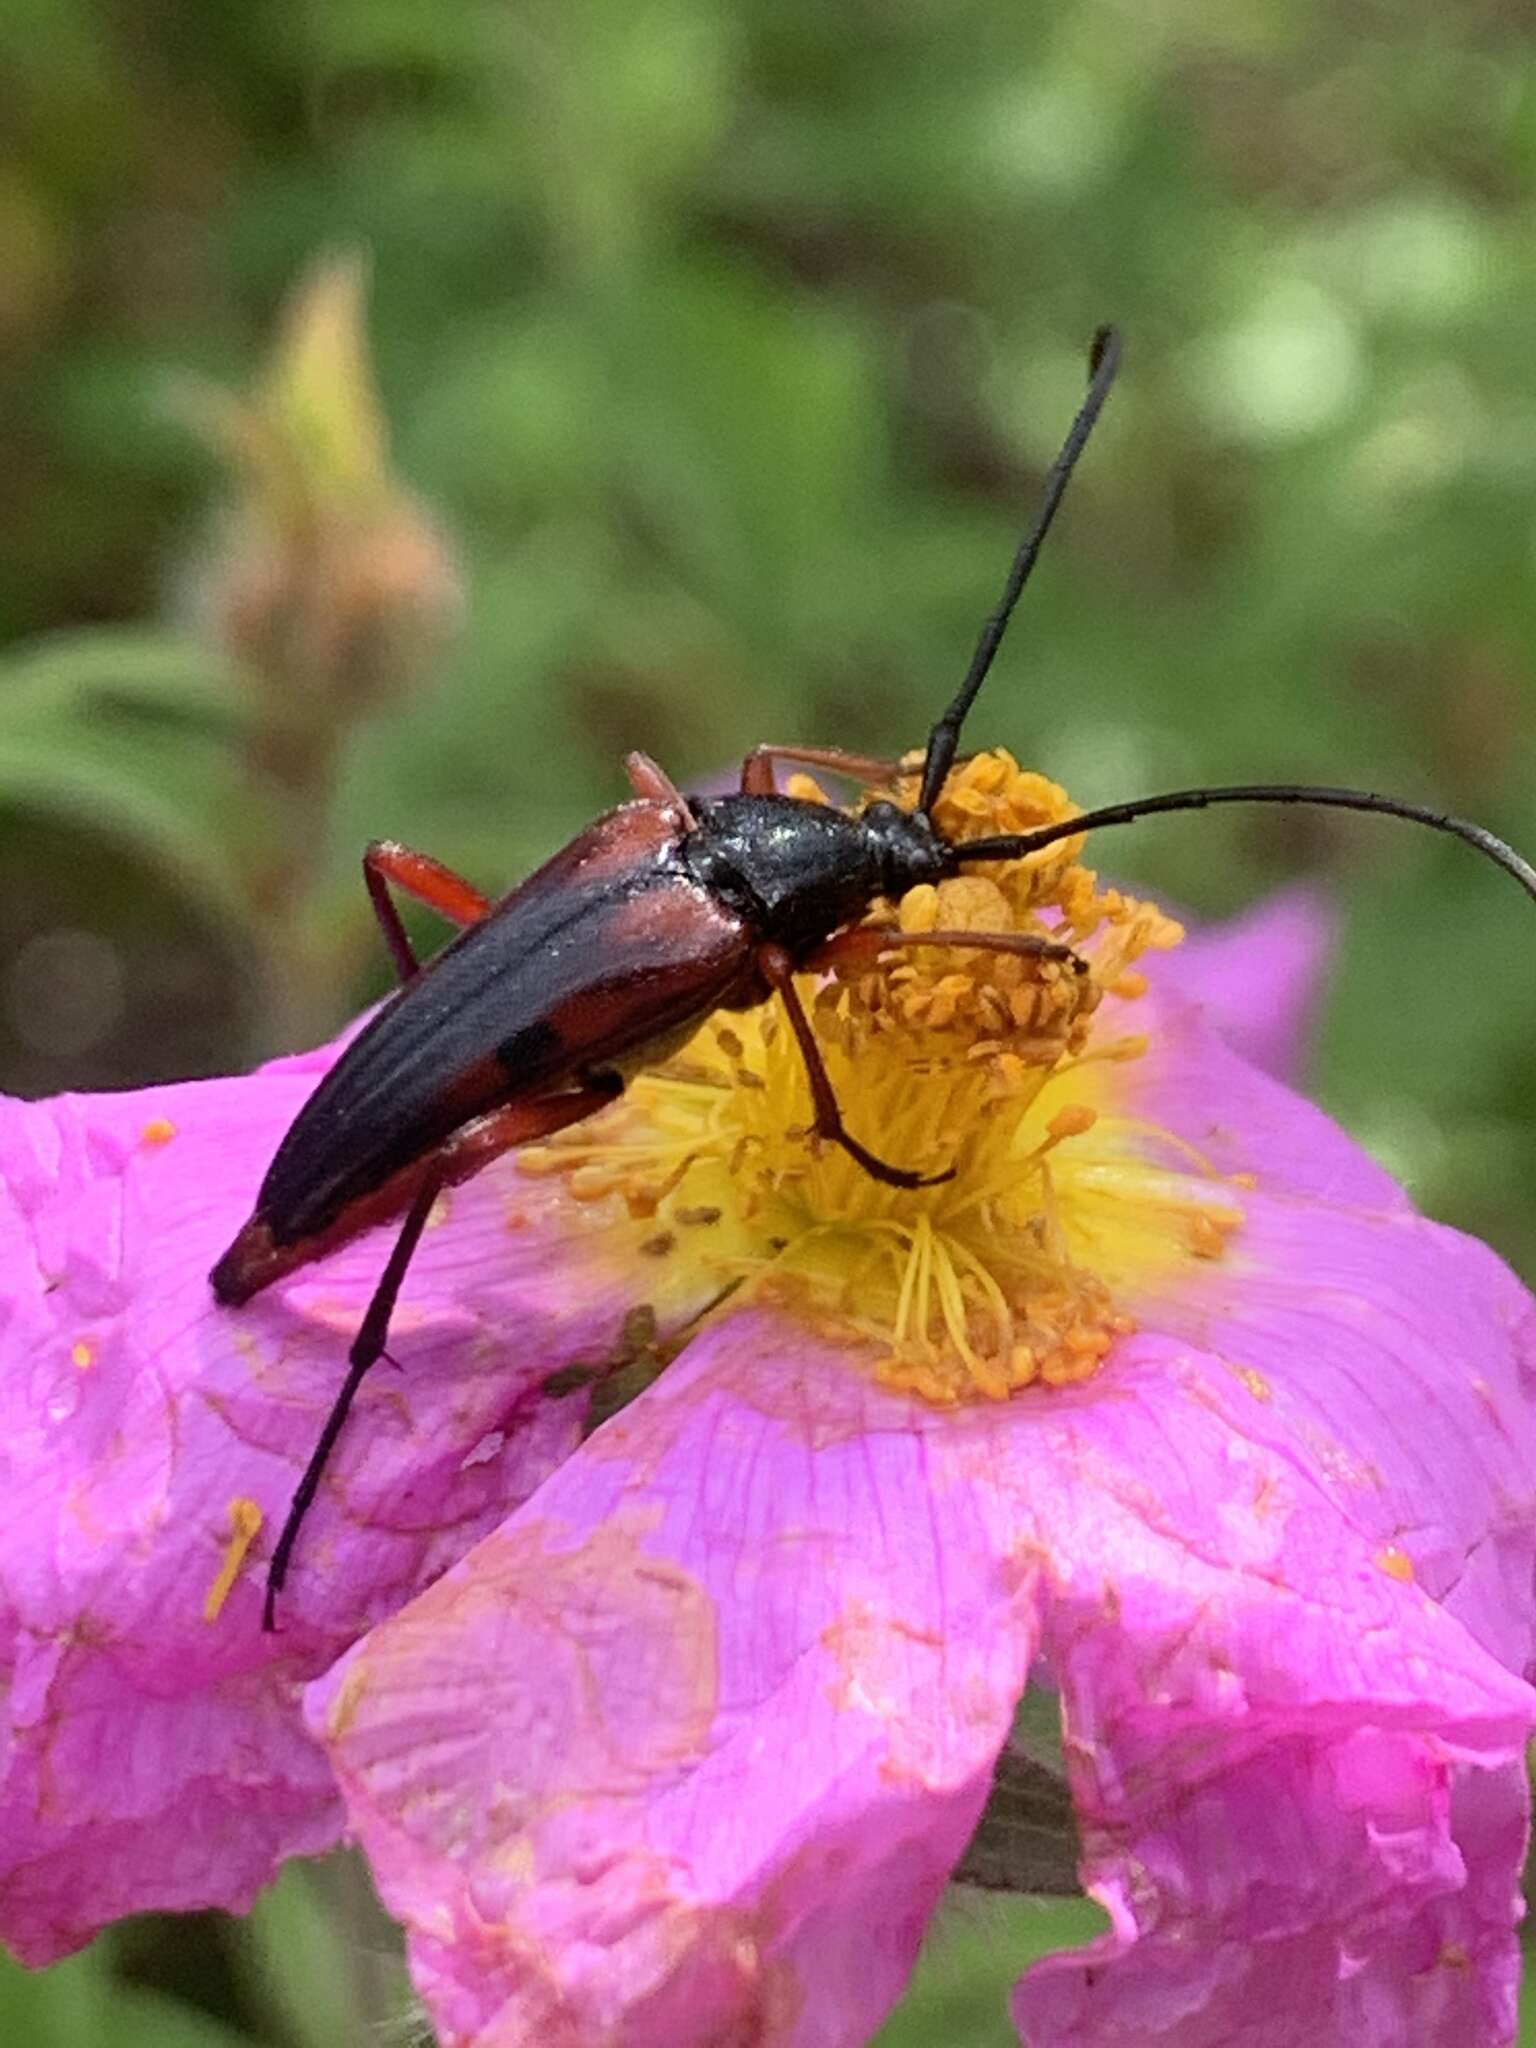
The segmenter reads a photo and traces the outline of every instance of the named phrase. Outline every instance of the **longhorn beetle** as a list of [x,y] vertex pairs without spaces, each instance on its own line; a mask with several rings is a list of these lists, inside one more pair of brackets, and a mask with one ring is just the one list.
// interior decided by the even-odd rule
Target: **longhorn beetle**
[[[634,799],[607,813],[497,904],[438,862],[393,841],[374,842],[363,857],[366,886],[402,984],[340,1056],[280,1142],[249,1219],[209,1276],[218,1302],[236,1307],[284,1275],[400,1215],[405,1220],[349,1351],[349,1368],[296,1490],[269,1564],[263,1625],[269,1631],[300,1528],[363,1377],[381,1355],[404,1277],[437,1195],[511,1148],[549,1136],[612,1103],[634,1072],[667,1058],[711,1012],[782,1001],[806,1069],[817,1137],[840,1146],[877,1180],[906,1189],[934,1183],[873,1153],[846,1127],[793,974],[904,945],[990,947],[1085,966],[1068,948],[1029,934],[891,931],[862,923],[873,905],[980,863],[1016,860],[1069,837],[1153,815],[1225,804],[1303,804],[1382,813],[1461,838],[1506,870],[1536,898],[1536,869],[1487,829],[1403,800],[1351,788],[1261,784],[1189,789],[1113,804],[1027,832],[949,843],[932,820],[969,714],[1119,367],[1119,336],[1104,327],[1090,346],[1088,392],[1047,477],[1038,509],[957,692],[928,735],[916,808],[877,799],[855,814],[777,792],[773,763],[788,760],[889,784],[896,766],[831,749],[759,745],[745,758],[737,794],[685,797],[645,754],[627,758]],[[393,884],[465,929],[424,967],[419,963],[390,893]]]

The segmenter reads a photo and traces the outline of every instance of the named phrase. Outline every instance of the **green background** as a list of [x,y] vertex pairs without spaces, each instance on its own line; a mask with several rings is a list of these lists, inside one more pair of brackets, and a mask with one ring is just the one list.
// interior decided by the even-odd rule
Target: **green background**
[[[889,750],[916,743],[959,674],[1080,390],[1085,339],[1107,317],[1125,328],[1128,366],[974,726],[1094,803],[1190,781],[1288,777],[1367,784],[1461,810],[1535,845],[1536,88],[1530,11],[1514,5],[1283,0],[547,0],[8,1],[0,84],[0,1083],[27,1094],[221,1069],[321,1034],[385,984],[356,864],[368,836],[400,835],[499,888],[622,793],[621,754],[642,745],[686,784],[770,738]],[[1302,872],[1325,878],[1346,919],[1312,1082],[1325,1103],[1408,1179],[1419,1201],[1536,1271],[1534,907],[1465,851],[1378,821],[1231,813],[1124,834],[1102,860],[1215,916]],[[249,1924],[144,1922],[41,1978],[0,1969],[0,2036],[39,2043],[334,2044],[410,2034],[386,1939],[347,1865],[289,1873]],[[1006,2041],[1000,1988],[1027,1952],[1092,1924],[1087,1908],[959,1902],[890,2041]],[[286,388],[271,362],[280,309],[321,254],[369,252],[372,367],[392,449],[381,469],[359,371],[333,350],[334,388]],[[277,431],[312,539],[273,580],[273,534],[293,539],[262,435]]]

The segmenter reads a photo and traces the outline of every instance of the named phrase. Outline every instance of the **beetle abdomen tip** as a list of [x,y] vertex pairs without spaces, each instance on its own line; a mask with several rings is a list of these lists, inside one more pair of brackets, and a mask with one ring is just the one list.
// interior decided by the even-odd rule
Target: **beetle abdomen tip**
[[216,1301],[225,1306],[240,1306],[278,1275],[283,1268],[274,1255],[275,1249],[270,1228],[253,1217],[244,1226],[209,1274],[210,1285]]

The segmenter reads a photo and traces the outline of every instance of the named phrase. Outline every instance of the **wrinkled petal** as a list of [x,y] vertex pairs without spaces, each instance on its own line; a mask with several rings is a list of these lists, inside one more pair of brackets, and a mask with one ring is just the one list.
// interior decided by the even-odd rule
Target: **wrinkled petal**
[[[1407,1647],[1372,1641],[1359,1610],[1327,1617],[1343,1586],[1337,1567],[1299,1538],[1304,1497],[1326,1502],[1360,1547],[1361,1567],[1401,1584],[1414,1605],[1516,1674],[1532,1668],[1536,1542],[1536,1304],[1485,1247],[1416,1217],[1398,1197],[1366,1209],[1258,1191],[1241,1196],[1246,1220],[1224,1259],[1172,1271],[1133,1302],[1144,1327],[1166,1333],[1170,1417],[1187,1456],[1192,1404],[1216,1427],[1212,1461],[1182,1500],[1147,1456],[1134,1461],[1159,1519],[1205,1555],[1245,1535],[1248,1571],[1309,1594],[1327,1633],[1296,1617],[1271,1639],[1236,1648],[1230,1595],[1178,1612],[1171,1637],[1139,1628],[1124,1585],[1116,1655],[1093,1637],[1091,1591],[1046,1617],[1042,1644],[1061,1687],[1088,1883],[1110,1912],[1114,1931],[1085,1956],[1051,1959],[1025,1978],[1015,2012],[1033,2048],[1165,2042],[1172,2048],[1268,2048],[1290,2043],[1496,2043],[1513,2039],[1519,1893],[1528,1805],[1518,1726],[1477,1725],[1445,1696],[1444,1672],[1408,1678],[1441,1714],[1405,1738],[1378,1677],[1321,1743],[1315,1713],[1299,1711],[1294,1688],[1341,1659]],[[1192,1143],[1234,1129],[1253,1107],[1253,1083],[1214,1061],[1206,1063],[1205,1126],[1180,1118]],[[1191,1039],[1160,1040],[1135,1086],[1153,1098],[1166,1042],[1177,1083]],[[1339,1169],[1323,1147],[1308,1178],[1359,1196],[1369,1180]],[[1120,1421],[1097,1410],[1099,1453],[1120,1463],[1127,1445]],[[1175,1567],[1152,1560],[1146,1597],[1165,1603]],[[1126,1352],[1145,1351],[1144,1337],[1116,1357],[1114,1379],[1126,1387]],[[1173,1676],[1160,1645],[1178,1640]]]
[[[1372,1533],[1512,1671],[1532,1660],[1536,1550],[1536,1301],[1495,1255],[1479,1242],[1419,1217],[1396,1184],[1323,1115],[1221,1050],[1189,1013],[1167,1009],[1146,1060],[1127,1077],[1129,1095],[1156,1108],[1170,1130],[1254,1183],[1234,1189],[1244,1220],[1219,1261],[1189,1257],[1153,1275],[1141,1269],[1120,1288],[1140,1324],[1194,1344],[1223,1361],[1220,1408],[1235,1437],[1299,1445],[1309,1470],[1356,1525]],[[1292,1134],[1276,1142],[1288,1101]]]
[[1304,1070],[1325,991],[1328,963],[1338,937],[1338,914],[1327,898],[1315,887],[1300,885],[1282,890],[1242,914],[1216,925],[1193,925],[1184,944],[1170,957],[1154,964],[1154,977],[1160,986],[1174,987],[1203,1011],[1205,1020],[1238,1055],[1275,1077],[1295,1082]]
[[[1240,1737],[1217,1742],[1198,1783],[1155,1735],[1136,1758],[1141,1771],[1164,1780],[1157,1813],[1137,1817],[1119,1796],[1107,1831],[1091,1807],[1084,1815],[1090,1845],[1114,1835],[1118,1852],[1089,1862],[1095,1893],[1111,1914],[1115,1930],[1084,1952],[1047,1958],[1030,1973],[1015,1997],[1014,2014],[1030,2047],[1290,2048],[1299,2041],[1321,2048],[1493,2047],[1514,2041],[1520,1954],[1512,1935],[1530,1797],[1523,1761],[1460,1768],[1443,1754],[1455,1727],[1430,1741],[1368,1731],[1320,1745],[1310,1733],[1273,1737],[1254,1755]],[[1244,1844],[1240,1861],[1212,1850],[1235,1838]],[[1156,1932],[1136,1936],[1155,1912]]]
[[1038,1553],[1018,1535],[1016,1479],[996,1465],[1000,1412],[947,1415],[873,1388],[832,1348],[763,1313],[742,1313],[699,1339],[656,1386],[606,1427],[497,1533],[309,1693],[314,1725],[326,1734],[384,1898],[408,1928],[413,1970],[447,2047],[521,2044],[862,2043],[900,1993],[935,1901],[976,1823],[1033,1651],[1029,1595]]
[[[325,1762],[299,1724],[295,1689],[523,1500],[579,1439],[583,1399],[548,1400],[540,1385],[553,1368],[613,1352],[631,1292],[581,1249],[586,1230],[625,1231],[597,1205],[577,1213],[506,1162],[448,1198],[453,1228],[427,1230],[391,1336],[402,1370],[381,1364],[363,1392],[302,1538],[275,1639],[259,1631],[263,1562],[344,1370],[346,1347],[378,1276],[388,1239],[380,1232],[233,1312],[212,1304],[206,1273],[242,1221],[277,1140],[313,1084],[313,1058],[244,1079],[0,1107],[0,1477],[8,1507],[0,1548],[0,1671],[7,1711],[0,1737],[0,1933],[26,1961],[50,1960],[129,1909],[246,1904],[286,1854],[322,1849],[337,1837],[341,1813]],[[253,1502],[263,1533],[243,1565],[235,1531]],[[227,1566],[229,1596],[209,1615]]]

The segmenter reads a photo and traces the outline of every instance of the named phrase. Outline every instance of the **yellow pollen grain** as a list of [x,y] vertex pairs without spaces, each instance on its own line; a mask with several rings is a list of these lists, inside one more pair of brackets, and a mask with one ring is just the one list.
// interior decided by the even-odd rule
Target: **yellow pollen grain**
[[169,1143],[177,1134],[177,1127],[173,1121],[164,1117],[154,1117],[145,1122],[141,1130],[141,1140],[144,1144],[157,1147]]
[[1391,1577],[1403,1583],[1411,1583],[1415,1576],[1415,1568],[1412,1559],[1396,1545],[1388,1545],[1377,1552],[1374,1560],[1379,1569]]
[[93,1367],[96,1361],[96,1353],[94,1347],[86,1340],[78,1340],[71,1346],[70,1357],[72,1365],[79,1370],[86,1371]]
[[212,1625],[217,1620],[236,1581],[251,1546],[262,1527],[264,1518],[260,1506],[248,1497],[236,1496],[229,1504],[230,1534],[221,1567],[206,1596],[203,1611],[205,1623]]
[[1243,1366],[1235,1368],[1235,1376],[1253,1398],[1266,1404],[1274,1399],[1273,1389],[1268,1379],[1255,1368]]
[[[1228,1179],[1173,1135],[1116,1115],[1109,1071],[1146,1053],[1146,1033],[1094,1034],[1102,999],[1137,1000],[1147,987],[1136,960],[1179,943],[1181,928],[1152,905],[1100,886],[1075,837],[1027,857],[916,888],[871,912],[871,932],[1015,935],[1074,950],[1085,966],[977,945],[851,949],[832,976],[798,981],[848,1132],[888,1162],[933,1184],[898,1188],[872,1177],[837,1145],[815,1137],[809,1087],[797,1046],[773,1003],[708,1020],[675,1058],[638,1076],[610,1110],[517,1155],[522,1173],[557,1176],[576,1202],[616,1200],[648,1230],[614,1237],[613,1250],[649,1300],[663,1259],[670,1279],[774,1302],[865,1357],[879,1382],[943,1406],[1077,1384],[1095,1374],[1134,1325],[1109,1276],[1173,1270],[1192,1255],[1218,1261],[1243,1218]],[[1074,815],[1062,790],[997,751],[960,764],[940,797],[935,822],[949,840],[1027,831]],[[893,796],[915,806],[921,763],[909,763]],[[790,792],[825,800],[808,778],[794,778]]]

